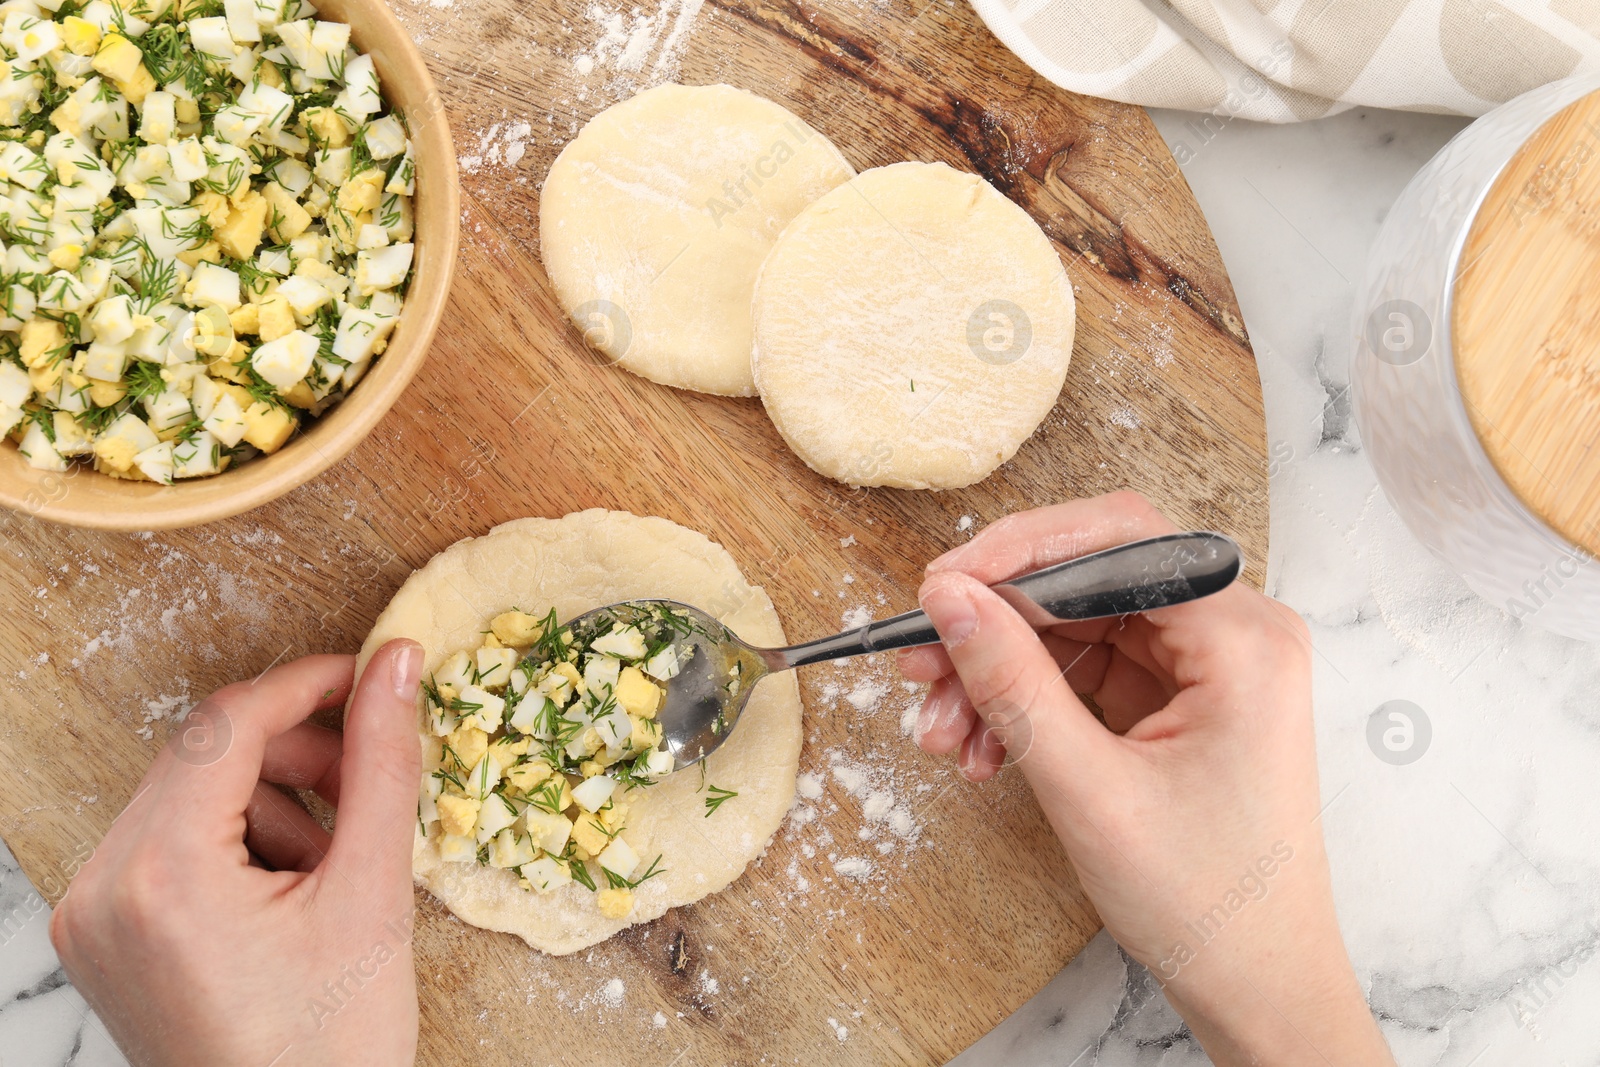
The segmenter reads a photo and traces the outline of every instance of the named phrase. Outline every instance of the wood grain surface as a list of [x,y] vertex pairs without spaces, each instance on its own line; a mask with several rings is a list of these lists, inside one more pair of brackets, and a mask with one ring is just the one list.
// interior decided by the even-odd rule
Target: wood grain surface
[[1452,315],[1453,345],[1458,379],[1469,418],[1493,464],[1519,498],[1562,535],[1591,554],[1600,553],[1600,453],[1594,446],[1593,427],[1600,423],[1600,308],[1592,294],[1600,241],[1593,208],[1600,199],[1600,167],[1595,166],[1600,93],[1592,93],[1568,105],[1533,134],[1497,176],[1476,215],[1460,256]]
[[[463,244],[456,288],[428,366],[371,438],[325,475],[268,507],[217,525],[156,535],[105,534],[50,526],[20,514],[0,517],[5,704],[0,743],[0,831],[42,893],[53,902],[110,824],[184,707],[220,684],[305,652],[354,651],[399,582],[441,548],[510,518],[602,506],[665,516],[716,538],[772,596],[793,640],[835,632],[848,611],[888,614],[911,608],[922,564],[1004,513],[1128,486],[1146,493],[1179,524],[1227,531],[1245,547],[1254,584],[1265,574],[1268,505],[1263,412],[1256,367],[1216,246],[1175,164],[1142,110],[1066,94],[1033,77],[958,0],[727,0],[618,11],[623,30],[654,17],[654,42],[637,71],[602,53],[588,76],[577,73],[606,28],[588,3],[397,0],[442,89],[463,163]],[[958,492],[853,491],[815,476],[784,448],[758,403],[674,392],[596,363],[558,312],[537,257],[537,188],[559,148],[597,110],[667,78],[734,84],[782,101],[831,138],[858,169],[913,158],[975,170],[1028,210],[1057,244],[1079,297],[1076,353],[1061,403],[1013,462],[979,485]],[[949,761],[922,757],[903,734],[902,713],[918,701],[883,660],[803,673],[807,740],[801,767],[823,786],[811,822],[781,830],[763,861],[726,892],[568,958],[547,959],[513,938],[467,928],[419,893],[415,941],[423,1011],[420,1063],[942,1063],[1005,1018],[1074,956],[1099,925],[1023,782],[1013,770],[980,787],[960,780]],[[866,818],[855,770],[910,815],[900,832]],[[846,878],[834,863],[864,858],[871,874]]]

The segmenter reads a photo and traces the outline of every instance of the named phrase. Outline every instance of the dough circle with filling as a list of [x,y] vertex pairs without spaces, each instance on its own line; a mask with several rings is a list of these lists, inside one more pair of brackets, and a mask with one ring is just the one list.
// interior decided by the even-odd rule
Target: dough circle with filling
[[851,178],[853,170],[829,140],[778,103],[726,85],[690,86],[668,84],[651,88],[596,115],[557,157],[542,188],[540,209],[541,257],[563,307],[591,345],[626,369],[661,384],[721,395],[752,396],[755,391],[750,366],[750,302],[757,271],[776,237],[803,207]]
[[1074,335],[1074,297],[1056,249],[1028,214],[978,177],[940,164],[907,162],[866,171],[802,211],[781,235],[761,269],[754,296],[754,375],[766,409],[787,443],[815,471],[852,485],[942,489],[966,486],[982,479],[1013,456],[1055,405],[1066,377]]
[[[556,519],[526,518],[501,524],[482,537],[465,539],[444,550],[406,580],[377,620],[359,655],[357,673],[385,641],[410,637],[424,648],[423,678],[457,649],[476,647],[489,620],[514,606],[542,616],[553,608],[564,621],[595,607],[629,599],[666,598],[701,606],[746,640],[769,647],[786,644],[780,621],[766,593],[745,581],[730,553],[703,535],[661,518],[594,509]],[[544,894],[519,887],[515,871],[441,860],[437,844],[414,830],[413,875],[460,919],[477,927],[516,934],[536,948],[558,956],[596,944],[630,925],[647,921],[727,887],[765,849],[793,801],[801,742],[801,704],[794,676],[789,672],[760,681],[731,737],[707,761],[705,781],[740,794],[707,818],[701,772],[694,768],[679,771],[644,789],[634,801],[622,836],[646,862],[660,853],[664,872],[636,887],[633,912],[621,920],[602,917],[592,892],[573,882]],[[419,735],[426,757],[437,757],[439,740],[423,728],[419,698]]]

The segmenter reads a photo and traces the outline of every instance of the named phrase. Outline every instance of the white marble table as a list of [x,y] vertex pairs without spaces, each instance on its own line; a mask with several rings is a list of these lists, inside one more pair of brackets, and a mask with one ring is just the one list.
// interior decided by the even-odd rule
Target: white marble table
[[[1259,357],[1274,456],[1270,590],[1308,618],[1318,649],[1316,692],[1325,819],[1343,925],[1358,969],[1403,1067],[1590,1065],[1600,1060],[1600,963],[1589,962],[1600,940],[1600,836],[1588,829],[1594,767],[1600,764],[1600,650],[1518,627],[1435,563],[1394,518],[1364,458],[1347,396],[1351,291],[1387,207],[1415,170],[1463,124],[1459,120],[1357,111],[1309,125],[1279,128],[1158,113],[1162,134],[1190,160],[1184,170],[1213,226]],[[962,1065],[1183,1066],[1208,1062],[1146,974],[1102,934],[1045,991],[956,1061]],[[0,1061],[7,1067],[113,1064],[123,1062],[59,970],[47,941],[43,904],[7,857],[0,871]],[[1367,719],[1394,698],[1415,702],[1432,722],[1432,741],[1418,760],[1399,767],[1379,759],[1367,743]]]

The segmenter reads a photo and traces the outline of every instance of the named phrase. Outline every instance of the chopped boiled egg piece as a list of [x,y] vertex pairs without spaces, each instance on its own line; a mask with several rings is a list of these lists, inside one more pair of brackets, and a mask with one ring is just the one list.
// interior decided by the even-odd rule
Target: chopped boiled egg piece
[[466,651],[458,651],[445,659],[433,674],[434,684],[440,686],[450,686],[458,690],[472,683],[472,659]]
[[278,295],[287,300],[298,321],[302,323],[309,323],[319,309],[328,304],[332,299],[332,294],[325,286],[303,274],[297,274],[283,280],[278,287]]
[[30,425],[18,445],[18,451],[28,461],[29,465],[37,469],[59,472],[67,470],[68,461],[59,454],[39,423],[35,422]]
[[664,695],[662,688],[650,680],[637,667],[629,666],[622,669],[613,694],[620,709],[628,714],[645,718],[653,718],[660,706]]
[[566,865],[551,857],[545,856],[519,867],[519,872],[533,890],[542,893],[551,891],[572,882],[570,871]]
[[515,868],[533,862],[536,850],[528,839],[517,835],[510,829],[503,829],[494,837],[490,852],[490,865],[499,868]]
[[258,375],[282,393],[287,393],[310,372],[320,343],[316,336],[298,328],[285,336],[259,346],[251,356],[251,362]]
[[442,828],[447,835],[469,836],[474,832],[481,803],[476,797],[442,794],[437,799],[436,804]]
[[516,821],[517,815],[499,793],[490,792],[484,798],[480,806],[475,829],[475,837],[479,844],[485,844],[496,834]]
[[624,880],[631,878],[638,866],[639,858],[634,849],[618,835],[596,857],[601,867]]
[[613,706],[608,710],[594,716],[592,726],[601,741],[608,749],[617,749],[621,742],[631,735],[632,727],[628,715],[619,707]]
[[171,484],[174,476],[174,445],[169,442],[163,442],[134,456],[134,464],[149,480],[163,484]]
[[676,763],[675,758],[670,752],[659,750],[649,752],[646,758],[646,774],[652,779],[657,779],[673,772]]
[[597,908],[604,917],[611,919],[622,919],[632,912],[634,904],[634,897],[631,888],[618,886],[606,888],[598,891],[596,898]]
[[529,807],[521,815],[533,843],[546,852],[555,855],[561,855],[565,850],[573,832],[573,821],[564,815],[552,813]]
[[247,426],[244,416],[244,410],[232,393],[226,393],[217,400],[208,416],[203,419],[202,425],[223,447],[234,448],[243,439]]
[[0,404],[15,409],[23,406],[33,392],[26,370],[10,362],[0,362]]
[[3,27],[0,31],[0,43],[13,53],[19,62],[32,62],[39,59],[56,48],[61,42],[60,32],[54,22],[20,10],[7,11]]
[[364,296],[383,290],[396,287],[404,280],[411,267],[414,245],[408,242],[391,245],[387,248],[358,251],[355,280],[358,293]]
[[664,682],[678,675],[681,668],[678,648],[674,645],[668,645],[647,660],[642,666],[642,671],[651,677]]
[[504,719],[505,700],[476,684],[469,684],[462,688],[459,696],[463,720],[469,722],[490,733],[503,725]]
[[598,775],[587,779],[573,789],[574,800],[587,811],[596,812],[610,800],[617,784],[617,779],[604,775]]
[[228,20],[224,15],[189,19],[187,23],[192,47],[197,53],[230,62],[240,50],[228,28]]
[[270,404],[263,401],[257,401],[244,410],[245,428],[243,438],[246,442],[264,453],[275,452],[287,442],[299,425],[296,415],[290,410],[280,404]]
[[476,861],[478,853],[476,841],[472,836],[453,835],[448,833],[441,837],[439,844],[440,859],[446,862],[471,863]]
[[613,656],[592,654],[585,658],[583,677],[586,691],[597,696],[611,692],[617,683],[621,667],[620,661]]
[[176,443],[173,450],[175,478],[189,478],[207,476],[220,472],[224,465],[221,454],[220,443],[209,431],[202,429]]
[[590,645],[592,651],[625,659],[636,660],[645,656],[647,649],[647,643],[643,634],[635,626],[625,626],[613,630],[595,639]]
[[476,654],[476,666],[480,684],[487,687],[496,687],[505,685],[510,681],[511,671],[517,660],[517,650],[510,648],[480,648]]

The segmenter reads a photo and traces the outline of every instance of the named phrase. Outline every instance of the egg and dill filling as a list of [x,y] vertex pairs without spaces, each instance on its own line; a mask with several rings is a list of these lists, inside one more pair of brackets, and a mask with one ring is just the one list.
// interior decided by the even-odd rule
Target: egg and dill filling
[[372,58],[350,47],[350,26],[320,19],[309,0],[5,0],[0,5],[0,428],[32,467],[62,472],[77,460],[113,477],[162,483],[207,476],[283,446],[299,428],[347,395],[383,351],[399,318],[412,267],[415,151],[402,113],[386,105]]
[[424,730],[439,741],[426,752],[418,819],[424,835],[437,843],[442,860],[515,870],[523,889],[546,894],[574,882],[595,893],[599,910],[608,918],[625,918],[633,908],[633,889],[663,871],[660,854],[647,865],[622,835],[633,796],[674,770],[675,759],[664,747],[658,717],[666,687],[692,653],[693,622],[663,605],[586,618],[576,626],[561,624],[554,611],[542,619],[516,609],[495,616],[477,649],[456,651],[422,682]]

